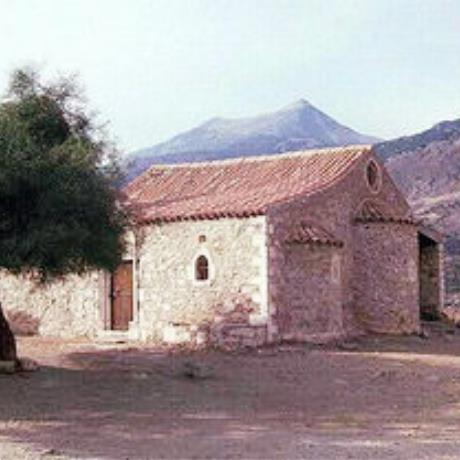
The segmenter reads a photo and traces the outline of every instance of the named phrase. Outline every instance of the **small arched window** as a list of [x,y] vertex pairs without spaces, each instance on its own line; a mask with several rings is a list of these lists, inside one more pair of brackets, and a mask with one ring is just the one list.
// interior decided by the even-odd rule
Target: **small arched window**
[[379,169],[377,165],[374,161],[370,161],[367,166],[366,174],[367,178],[367,181],[368,185],[372,191],[376,191],[379,189],[380,183],[380,173]]
[[199,281],[201,281],[208,280],[209,276],[209,263],[207,257],[203,255],[201,255],[196,259],[195,266],[195,279]]

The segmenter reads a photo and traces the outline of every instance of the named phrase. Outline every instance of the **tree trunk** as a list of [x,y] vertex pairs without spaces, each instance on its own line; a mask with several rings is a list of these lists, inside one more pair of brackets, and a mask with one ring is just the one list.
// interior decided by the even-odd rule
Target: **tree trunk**
[[0,303],[0,361],[12,361],[17,362],[16,342],[14,336],[4,315]]

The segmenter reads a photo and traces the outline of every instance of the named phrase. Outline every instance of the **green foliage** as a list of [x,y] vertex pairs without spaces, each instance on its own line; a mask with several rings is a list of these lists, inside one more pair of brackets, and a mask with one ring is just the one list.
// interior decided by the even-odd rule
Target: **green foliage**
[[35,273],[43,280],[69,273],[80,273],[97,268],[112,270],[118,265],[124,248],[123,236],[128,224],[127,212],[118,204],[117,185],[121,179],[117,151],[105,138],[102,128],[94,124],[93,118],[86,113],[86,107],[74,78],[62,78],[53,83],[42,84],[38,75],[29,69],[22,69],[13,73],[8,93],[0,106],[0,267],[15,273]]

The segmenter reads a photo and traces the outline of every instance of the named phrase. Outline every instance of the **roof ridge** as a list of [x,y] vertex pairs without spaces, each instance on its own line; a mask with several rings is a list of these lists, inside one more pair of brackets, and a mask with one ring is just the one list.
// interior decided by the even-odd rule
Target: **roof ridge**
[[[146,172],[155,169],[173,169],[183,167],[191,168],[192,167],[197,168],[205,166],[220,166],[228,164],[255,162],[292,158],[312,156],[318,154],[330,154],[334,153],[361,150],[365,153],[371,152],[372,148],[371,144],[356,144],[350,145],[312,149],[308,149],[302,150],[268,154],[236,157],[217,160],[212,160],[192,162],[188,162],[173,164],[164,164],[152,165]],[[139,177],[143,175],[142,173]]]

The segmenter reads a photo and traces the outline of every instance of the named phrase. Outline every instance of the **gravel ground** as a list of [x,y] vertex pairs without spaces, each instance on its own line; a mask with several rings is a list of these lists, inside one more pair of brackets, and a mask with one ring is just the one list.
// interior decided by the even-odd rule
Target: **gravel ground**
[[87,459],[312,459],[316,460],[363,459],[447,460],[460,458],[460,331],[437,323],[429,326],[429,338],[409,337],[369,337],[342,348],[289,345],[231,354],[218,352],[174,353],[149,347],[97,344],[81,341],[66,342],[33,337],[19,339],[20,355],[38,360],[42,366],[39,372],[10,376],[0,376],[0,459],[50,460]]

